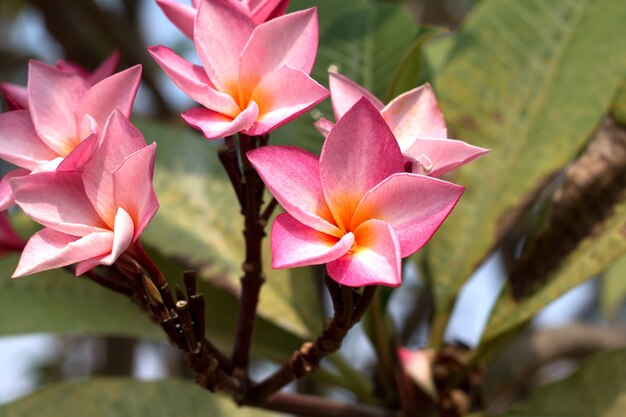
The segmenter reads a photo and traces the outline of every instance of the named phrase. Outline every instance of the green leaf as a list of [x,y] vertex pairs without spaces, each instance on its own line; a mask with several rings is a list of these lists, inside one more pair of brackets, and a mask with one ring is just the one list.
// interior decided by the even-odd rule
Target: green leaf
[[453,136],[493,150],[490,154],[458,171],[454,180],[467,187],[464,196],[428,247],[427,267],[434,290],[437,314],[434,325],[434,343],[439,343],[455,298],[461,286],[496,244],[503,230],[498,230],[499,220],[544,178],[560,168],[575,155],[584,144],[609,106],[626,68],[626,37],[620,35],[626,12],[622,4],[609,0],[532,1],[508,0],[484,0],[475,10],[460,33],[445,67],[436,77],[434,86]]
[[390,4],[375,4],[345,13],[333,21],[321,38],[317,58],[317,64],[313,72],[314,79],[327,80],[327,70],[332,65],[337,67],[339,71],[364,87],[379,97],[384,99],[388,84],[395,70],[417,35],[418,29],[409,14],[401,6]]
[[534,294],[521,302],[516,302],[512,297],[509,291],[504,291],[497,303],[485,331],[483,338],[483,343],[487,343],[513,328],[518,326],[528,320],[542,308],[570,289],[591,278],[601,273],[610,265],[626,253],[626,201],[623,201],[614,208],[612,216],[604,222],[594,235],[583,240],[573,252],[561,263],[561,267],[548,276],[547,283]]
[[97,378],[85,381],[59,383],[40,390],[20,400],[0,407],[0,415],[4,417],[21,417],[28,416],[51,417],[61,416],[68,417],[136,417],[140,416],[159,417],[186,416],[237,417],[267,417],[275,415],[261,410],[237,406],[232,399],[204,390],[194,383],[182,380],[167,380],[155,382],[143,382],[121,378]]
[[337,17],[347,12],[367,6],[371,2],[368,0],[355,0],[338,2],[337,0],[315,0],[306,2],[294,1],[290,2],[289,8],[289,12],[305,9],[314,6],[317,8],[319,27],[320,34],[326,32],[328,28]]
[[49,332],[98,334],[157,339],[163,338],[163,332],[134,304],[128,299],[96,284],[83,277],[76,277],[62,269],[48,271],[17,279],[9,278],[15,269],[18,259],[17,254],[0,259],[0,269],[2,276],[0,283],[0,318],[0,336],[38,332]]
[[539,387],[532,391],[529,398],[514,405],[503,417],[542,417],[553,416],[582,417],[622,417],[626,408],[626,356],[626,349],[612,352],[597,354],[585,360],[574,374],[561,381]]
[[445,66],[456,40],[456,34],[449,32],[435,37],[427,41],[423,46],[423,52],[428,64],[430,71],[430,76],[433,77],[437,74],[439,74]]
[[626,301],[626,256],[623,256],[611,265],[602,278],[600,290],[600,305],[603,312],[607,318],[612,318],[617,314],[618,310]]
[[611,115],[622,125],[626,125],[626,81],[624,81],[618,91],[614,100],[611,111]]
[[386,95],[386,102],[390,101],[399,95],[416,87],[430,80],[430,71],[429,63],[424,54],[424,45],[435,36],[444,32],[446,29],[434,27],[432,28],[425,28],[404,55],[399,65],[396,69],[390,82]]

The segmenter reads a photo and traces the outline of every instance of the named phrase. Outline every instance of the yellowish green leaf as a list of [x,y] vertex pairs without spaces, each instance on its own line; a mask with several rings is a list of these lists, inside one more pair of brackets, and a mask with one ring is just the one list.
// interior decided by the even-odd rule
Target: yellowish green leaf
[[190,381],[180,380],[167,380],[155,382],[144,382],[120,378],[97,378],[85,381],[59,383],[40,390],[20,400],[0,407],[0,415],[4,417],[22,417],[26,416],[55,417],[59,416],[70,417],[130,417],[147,416],[151,417],[196,416],[227,417],[269,417],[275,414],[247,407],[240,408],[228,397],[207,391]]
[[559,169],[581,149],[608,108],[626,69],[626,40],[622,29],[626,16],[626,7],[612,0],[529,1],[523,0],[484,0],[476,8],[459,34],[445,66],[435,79],[435,89],[453,136],[493,150],[490,154],[458,171],[453,180],[468,187],[460,202],[428,247],[427,267],[434,291],[436,312],[434,343],[439,343],[458,290],[499,240],[499,220],[545,177]]
[[60,333],[75,333],[109,335],[143,338],[160,339],[164,337],[163,333],[135,304],[125,297],[99,286],[85,277],[77,277],[62,269],[48,271],[17,279],[10,278],[17,264],[18,256],[12,255],[0,259],[0,318],[0,336],[37,332]]
[[585,360],[574,374],[564,380],[536,388],[530,394],[528,398],[514,405],[503,417],[546,417],[550,416],[585,417],[623,417],[626,409],[626,364],[626,349],[607,353],[599,353]]
[[600,305],[606,317],[611,318],[615,316],[619,309],[626,301],[626,256],[622,256],[606,271],[602,279],[600,289]]

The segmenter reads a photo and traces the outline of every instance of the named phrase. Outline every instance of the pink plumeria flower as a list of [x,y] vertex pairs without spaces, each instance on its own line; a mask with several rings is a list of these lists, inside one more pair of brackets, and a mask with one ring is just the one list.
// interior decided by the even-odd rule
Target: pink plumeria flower
[[16,110],[0,114],[0,157],[21,168],[9,173],[0,184],[0,210],[4,210],[13,204],[13,198],[7,183],[9,178],[34,172],[54,170],[68,155],[93,133],[99,133],[111,113],[118,107],[126,117],[130,114],[141,76],[141,66],[136,66],[106,78],[92,86],[81,77],[38,61],[30,61],[29,68],[27,109]]
[[[254,23],[258,25],[279,16],[284,15],[290,0],[226,0],[233,6],[237,8],[251,18]],[[183,4],[176,0],[157,0],[157,3],[168,18],[184,35],[193,40],[194,22],[202,0],[192,0],[190,6]]]
[[24,242],[15,232],[9,222],[6,212],[0,212],[0,256],[3,256],[8,253],[16,251],[21,251],[24,246]]
[[269,146],[248,152],[247,156],[271,192],[286,211],[276,218],[271,231],[272,267],[279,268],[326,264],[329,276],[339,283],[350,286],[378,285],[397,286],[401,284],[401,259],[417,251],[426,243],[451,211],[464,190],[461,186],[422,175],[404,172],[404,160],[394,136],[378,111],[368,100],[362,99],[344,115],[331,130],[323,146],[320,158],[299,148],[284,146]]
[[[85,80],[88,84],[92,86],[112,75],[119,64],[120,55],[118,51],[114,51],[91,73],[85,69],[68,61],[60,60],[56,63],[56,67],[61,70],[79,76]],[[28,109],[28,92],[26,88],[18,85],[6,82],[0,82],[0,90],[6,101],[9,110],[15,110]]]
[[269,132],[303,113],[328,96],[328,91],[309,77],[316,55],[318,36],[317,13],[314,8],[282,16],[257,26],[251,18],[225,0],[201,1],[196,20],[194,38],[195,48],[204,67],[194,65],[180,57],[167,47],[159,46],[149,48],[150,52],[162,68],[179,88],[204,107],[191,109],[181,115],[187,123],[203,132],[208,139],[214,139],[240,132],[250,135],[259,135]]
[[[17,277],[77,263],[76,275],[80,275],[98,265],[111,265],[137,239],[157,210],[158,206],[152,182],[156,144],[146,145],[141,133],[131,125],[127,117],[117,109],[110,117],[101,137],[93,135],[84,141],[85,145],[80,147],[61,163],[56,171],[36,173],[10,180],[16,202],[27,215],[46,227],[29,238],[13,277]],[[82,165],[76,162],[90,155],[88,162]],[[87,147],[95,147],[95,152],[90,151]],[[82,169],[75,169],[78,164]]]
[[[406,160],[412,163],[412,172],[438,177],[487,153],[490,150],[470,145],[462,141],[447,139],[447,130],[444,119],[431,86],[426,84],[402,94],[394,99],[386,106],[371,93],[348,78],[335,72],[329,72],[329,81],[333,111],[337,121],[362,97],[366,97],[380,111],[396,138]],[[325,137],[334,124],[323,117],[314,125]]]

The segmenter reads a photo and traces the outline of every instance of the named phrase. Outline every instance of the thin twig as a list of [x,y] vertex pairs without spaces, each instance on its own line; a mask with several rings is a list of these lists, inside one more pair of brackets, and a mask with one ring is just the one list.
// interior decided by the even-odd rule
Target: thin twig
[[268,204],[260,218],[265,222],[269,221],[269,220],[278,204],[278,201],[274,198],[272,198],[272,199]]
[[327,276],[325,283],[330,294],[333,305],[334,313],[332,320],[328,323],[320,336],[313,342],[304,343],[300,349],[293,353],[289,361],[266,379],[255,386],[250,390],[247,400],[257,403],[273,394],[295,379],[313,371],[318,368],[321,361],[324,357],[339,350],[343,341],[349,330],[355,323],[354,312],[364,310],[372,298],[369,294],[371,290],[367,291],[367,296],[361,296],[356,306],[353,306],[354,288],[339,285]]
[[371,302],[377,290],[378,286],[366,286],[363,290],[356,308],[353,313],[352,320],[353,324],[354,324],[360,321]]

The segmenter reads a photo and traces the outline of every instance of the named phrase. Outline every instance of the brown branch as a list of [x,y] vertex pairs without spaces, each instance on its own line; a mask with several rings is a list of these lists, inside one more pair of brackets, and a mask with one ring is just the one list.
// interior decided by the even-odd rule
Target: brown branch
[[[228,358],[204,337],[204,299],[196,290],[196,277],[194,271],[185,271],[184,278],[185,295],[181,289],[177,291],[178,301],[169,309],[164,299],[173,298],[163,275],[140,244],[128,253],[123,255],[111,271],[116,271],[118,282],[143,282],[140,303],[144,309],[150,309],[153,313],[152,319],[156,319],[174,344],[183,351],[187,367],[196,373],[198,384],[211,391],[224,390],[228,392],[243,404],[265,409],[304,416],[358,417],[390,417],[396,415],[392,411],[375,407],[341,402],[309,395],[278,393],[268,393],[268,397],[253,400],[244,398],[247,380],[232,376],[238,373]],[[377,287],[365,287],[360,294],[354,288],[344,287],[327,278],[326,285],[332,295],[335,312],[333,322],[314,343],[305,344],[304,355],[297,366],[289,369],[296,372],[288,379],[303,375],[316,369],[324,356],[338,350],[347,332],[358,320],[371,300]],[[162,284],[158,289],[154,281],[144,275],[144,269],[159,277],[157,281]],[[86,274],[101,277],[92,270]],[[122,280],[120,274],[127,275]]]
[[241,207],[243,208],[246,203],[245,202],[242,179],[238,160],[239,160],[237,149],[234,147],[233,140],[233,136],[225,137],[225,146],[218,151],[218,157],[229,179]]
[[175,307],[174,299],[170,291],[168,283],[161,271],[144,249],[139,240],[137,240],[129,249],[127,252],[147,273],[150,278],[154,283],[160,292],[165,305],[169,310],[173,310]]
[[[205,332],[204,303],[203,296],[196,291],[196,277],[194,271],[185,271],[184,276],[186,294],[178,287],[176,292],[178,300],[174,303],[168,284],[161,272],[151,271],[164,281],[156,282],[143,276],[143,284],[145,291],[145,296],[156,318],[170,339],[179,349],[183,351],[188,368],[196,372],[198,384],[211,391],[226,389],[234,393],[239,392],[241,383],[230,375],[233,369],[229,359],[210,342],[204,336]],[[137,244],[132,252],[134,258],[143,265],[148,265],[150,270],[157,268],[142,247]]]
[[320,336],[313,342],[304,343],[299,350],[294,352],[289,361],[262,382],[252,388],[242,403],[258,404],[294,380],[316,370],[324,357],[339,350],[344,339],[351,327],[356,323],[354,313],[363,311],[372,298],[369,294],[374,292],[369,290],[361,296],[355,308],[353,304],[354,296],[354,288],[341,286],[327,276],[325,282],[333,304],[334,314],[332,320],[328,323]]
[[363,291],[359,298],[358,303],[353,313],[352,320],[353,324],[359,322],[370,304],[379,286],[365,286]]
[[545,281],[551,272],[555,270],[566,256],[573,251],[582,240],[601,230],[601,225],[611,214],[614,206],[623,199],[626,186],[626,129],[608,118],[604,125],[583,153],[566,171],[561,185],[553,195],[549,214],[544,226],[520,258],[513,265],[509,275],[509,280],[514,297],[518,300],[532,295]]
[[278,201],[274,198],[272,198],[272,199],[268,204],[263,213],[261,216],[262,221],[266,222],[269,221],[269,220],[277,206],[278,206]]
[[246,251],[245,260],[242,267],[245,275],[241,278],[242,288],[237,328],[233,353],[233,365],[242,370],[245,377],[249,359],[252,339],[260,290],[265,280],[262,270],[262,240],[265,235],[265,222],[261,219],[260,212],[263,201],[263,195],[264,185],[248,159],[245,153],[268,141],[262,137],[250,136],[240,133],[239,138],[241,153],[241,159],[243,167],[243,187],[245,203],[241,208],[245,218],[244,234]]

